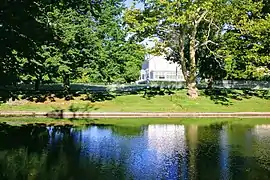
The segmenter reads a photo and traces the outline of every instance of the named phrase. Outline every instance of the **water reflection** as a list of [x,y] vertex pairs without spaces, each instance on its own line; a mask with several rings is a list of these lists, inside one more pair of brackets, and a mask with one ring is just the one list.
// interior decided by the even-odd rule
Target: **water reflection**
[[223,127],[221,131],[220,132],[220,158],[219,156],[220,164],[220,179],[225,180],[230,179],[230,175],[229,166],[230,162],[229,161],[229,150],[230,150],[228,142],[228,138],[227,129]]
[[161,174],[165,174],[160,178],[176,179],[174,178],[187,179],[187,155],[186,148],[187,150],[185,139],[185,127],[180,125],[162,125],[164,126],[157,125],[150,125],[148,128],[146,136],[145,136],[148,141],[148,147],[149,151],[153,153],[154,157],[153,156],[154,161],[152,167],[155,167],[156,171],[156,175]]
[[222,126],[216,125],[207,127],[172,125],[150,125],[146,127],[131,128],[123,127],[104,127],[92,126],[82,130],[67,126],[47,127],[44,125],[33,125],[18,127],[14,127],[4,124],[0,124],[0,139],[2,143],[0,145],[0,179],[104,179],[222,179],[269,179],[270,175],[270,135],[269,126],[256,126],[252,127],[244,126]]

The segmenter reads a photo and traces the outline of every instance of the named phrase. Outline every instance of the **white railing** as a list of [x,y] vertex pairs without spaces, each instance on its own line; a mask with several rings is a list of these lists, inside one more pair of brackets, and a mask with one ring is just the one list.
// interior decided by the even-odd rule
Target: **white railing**
[[[185,82],[169,81],[165,81],[159,80],[161,81],[153,81],[148,84],[146,81],[137,81],[138,84],[127,84],[119,85],[121,84],[103,85],[80,84],[71,84],[70,86],[70,90],[73,91],[78,91],[82,92],[87,91],[108,91],[110,92],[115,91],[119,92],[124,91],[135,91],[143,89],[149,86],[155,86],[175,88],[184,88],[185,86]],[[214,88],[218,88],[239,89],[270,89],[270,81],[238,81],[224,80],[222,81],[216,81],[213,85]],[[17,91],[15,90],[24,91],[34,91],[36,87],[32,84],[22,84],[18,86],[5,86],[1,87],[0,85],[0,90],[5,91]],[[45,85],[40,85],[39,91],[62,91],[63,89],[63,85],[61,84],[43,84]],[[206,83],[202,81],[201,82],[198,86],[198,87],[203,88],[207,87],[207,83]]]

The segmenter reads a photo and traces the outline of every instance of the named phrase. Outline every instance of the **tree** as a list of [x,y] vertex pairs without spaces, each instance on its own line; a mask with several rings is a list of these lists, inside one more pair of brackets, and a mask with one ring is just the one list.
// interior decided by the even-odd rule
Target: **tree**
[[55,45],[46,45],[44,51],[42,52],[46,57],[46,63],[49,69],[54,70],[52,76],[60,78],[64,85],[64,89],[69,92],[70,80],[77,78],[80,74],[80,68],[87,68],[93,62],[99,58],[96,55],[97,51],[99,48],[100,40],[95,32],[94,25],[91,14],[88,11],[86,14],[82,14],[71,8],[62,10],[56,7],[47,13],[53,27],[54,27],[55,31],[59,38],[59,44]]
[[[1,84],[13,84],[19,80],[19,76],[23,70],[21,63],[26,63],[31,61],[37,58],[37,50],[40,45],[45,43],[54,41],[54,34],[52,30],[48,25],[46,21],[41,21],[44,13],[45,2],[41,0],[33,0],[27,1],[26,0],[16,1],[6,0],[0,3],[0,17],[1,15],[0,24],[0,68]],[[22,60],[23,62],[18,61]],[[28,71],[29,69],[25,70]]]
[[269,78],[270,66],[270,48],[269,44],[270,34],[270,18],[269,9],[265,8],[270,6],[268,1],[263,1],[263,4],[257,4],[257,10],[254,10],[247,13],[246,16],[239,17],[229,25],[226,32],[223,37],[223,44],[221,50],[225,56],[224,60],[226,64],[227,76],[228,79],[240,79],[261,80]]
[[[146,0],[143,10],[132,8],[126,11],[126,20],[132,33],[133,31],[137,37],[149,37],[151,38],[156,37],[159,41],[156,46],[159,52],[165,53],[170,60],[173,60],[181,64],[182,71],[188,87],[188,93],[192,98],[196,98],[199,95],[196,87],[196,77],[198,74],[198,66],[199,62],[198,54],[203,48],[207,48],[208,53],[217,56],[219,55],[210,48],[210,44],[215,49],[220,45],[214,41],[221,37],[223,28],[226,24],[231,22],[231,17],[244,16],[249,12],[251,12],[256,8],[257,4],[249,0],[245,0],[239,3],[235,0],[231,1],[221,0],[215,1],[217,0],[176,0],[172,1],[166,0]],[[237,10],[234,6],[236,2],[238,5]]]
[[[137,68],[139,73],[138,62],[143,61],[142,54],[136,50],[141,48],[134,42],[126,39],[126,31],[123,27],[121,14],[123,10],[123,1],[119,0],[114,1],[103,1],[100,5],[98,11],[94,13],[89,9],[84,9],[83,13],[78,9],[66,8],[61,9],[61,5],[56,5],[47,11],[46,17],[47,17],[59,40],[58,44],[46,44],[40,49],[40,53],[43,58],[46,59],[44,65],[48,71],[46,72],[50,80],[55,79],[64,83],[65,90],[68,91],[70,82],[110,82],[126,82],[131,80],[125,77],[126,67],[126,62],[134,61],[135,63],[129,65]],[[129,47],[133,47],[135,51],[130,52]]]
[[124,24],[122,12],[124,11],[124,5],[122,0],[115,0],[113,1],[104,1],[100,11],[100,16],[96,20],[96,27],[98,36],[102,42],[102,49],[100,52],[100,57],[96,64],[98,68],[97,73],[101,75],[101,76],[97,78],[93,77],[92,80],[99,82],[112,83],[127,83],[134,81],[138,78],[140,69],[144,56],[144,52],[142,46],[136,43],[136,41],[126,38],[128,37],[128,33],[127,29]]
[[[0,24],[1,29],[0,38],[0,72],[1,80],[0,84],[15,84],[20,81],[27,82],[36,81],[36,88],[46,75],[46,68],[49,64],[46,63],[48,57],[55,59],[57,53],[56,53],[62,43],[58,33],[58,29],[53,25],[50,13],[56,9],[66,11],[64,10],[71,9],[83,13],[87,8],[94,12],[97,7],[98,2],[92,2],[84,1],[84,3],[81,1],[61,1],[33,0],[28,0],[14,1],[6,0],[0,4],[0,13],[1,17]],[[48,54],[48,49],[55,51],[53,55]],[[50,75],[55,73],[57,71],[51,71]],[[58,57],[60,56],[58,52]]]
[[134,41],[127,38],[127,31],[123,24],[122,13],[124,9],[124,5],[122,0],[117,0],[111,1],[103,1],[98,12],[95,16],[91,16],[88,26],[83,29],[90,29],[91,33],[82,33],[81,37],[85,36],[84,41],[81,40],[76,43],[89,51],[89,52],[81,57],[80,63],[76,63],[77,67],[72,68],[78,70],[77,76],[72,78],[74,82],[83,82],[124,83],[134,81],[138,77],[141,63],[143,60],[144,53],[142,47]]
[[92,1],[87,0],[71,1],[73,0],[61,1],[34,0],[28,1],[12,1],[6,0],[0,7],[1,18],[0,23],[1,28],[0,41],[1,52],[0,53],[0,75],[5,81],[0,82],[2,84],[15,84],[19,82],[28,83],[35,83],[35,89],[38,90],[40,84],[48,82],[63,82],[65,91],[69,91],[70,83],[75,82],[96,82],[111,83],[115,82],[124,83],[133,81],[137,78],[144,55],[143,48],[133,40],[127,38],[127,30],[124,24],[122,15],[124,8],[124,0],[116,0]]
[[[139,74],[133,73],[133,70],[139,73],[141,62],[142,64],[144,54],[143,54],[141,46],[134,41],[127,38],[127,30],[124,25],[122,13],[124,9],[124,5],[122,0],[116,0],[114,1],[104,1],[102,6],[100,16],[96,20],[96,24],[97,34],[99,38],[102,42],[102,48],[99,55],[100,57],[98,61],[96,61],[97,73],[101,76],[97,77],[92,77],[92,80],[97,82],[114,83],[112,82],[120,83],[124,83],[133,81],[137,78]],[[132,72],[132,77],[129,76]]]

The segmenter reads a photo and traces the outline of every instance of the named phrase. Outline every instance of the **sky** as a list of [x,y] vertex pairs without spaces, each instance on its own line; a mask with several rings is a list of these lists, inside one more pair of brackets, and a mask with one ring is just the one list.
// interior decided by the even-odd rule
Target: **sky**
[[[141,43],[148,48],[150,48],[154,47],[155,44],[151,40],[147,38],[148,39],[146,39],[143,41]],[[133,3],[134,0],[126,0],[125,4],[126,4],[127,7],[131,7]],[[137,3],[135,7],[141,9],[143,8],[143,3]]]
[[[127,7],[129,7],[133,4],[133,0],[126,0],[125,4],[126,4]],[[143,4],[142,3],[138,3],[138,5],[137,3],[135,7],[140,9],[143,8]]]

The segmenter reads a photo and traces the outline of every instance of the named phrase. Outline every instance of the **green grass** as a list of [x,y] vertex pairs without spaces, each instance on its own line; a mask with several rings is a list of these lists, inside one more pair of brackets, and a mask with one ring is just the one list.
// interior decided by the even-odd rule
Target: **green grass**
[[43,111],[47,112],[52,111],[56,109],[62,109],[66,111],[70,111],[71,106],[79,111],[83,111],[106,112],[245,112],[249,111],[254,112],[270,112],[270,100],[265,99],[254,96],[245,98],[242,98],[242,100],[238,100],[231,98],[226,98],[227,105],[222,105],[220,100],[218,104],[215,101],[211,100],[209,96],[201,96],[197,99],[190,99],[186,94],[186,90],[181,90],[172,95],[156,96],[149,99],[142,98],[142,94],[138,95],[131,95],[117,96],[113,99],[100,102],[96,102],[92,103],[89,101],[84,101],[79,99],[82,97],[78,97],[74,100],[68,101],[61,99],[56,99],[56,102],[50,102],[38,103],[26,101],[22,103],[9,104],[5,103],[0,105],[0,111]]
[[139,119],[141,118],[118,119],[76,119],[72,120],[68,119],[63,119],[41,118],[27,118],[11,117],[13,118],[7,117],[0,117],[0,123],[7,123],[12,125],[33,124],[39,123],[44,124],[50,125],[48,124],[61,125],[67,125],[82,126],[91,124],[100,125],[109,125],[129,127],[137,127],[145,125],[154,124],[168,124],[191,125],[202,125],[223,124],[232,124],[249,125],[266,124],[270,124],[270,118],[258,118],[254,119],[236,118],[145,118]]

